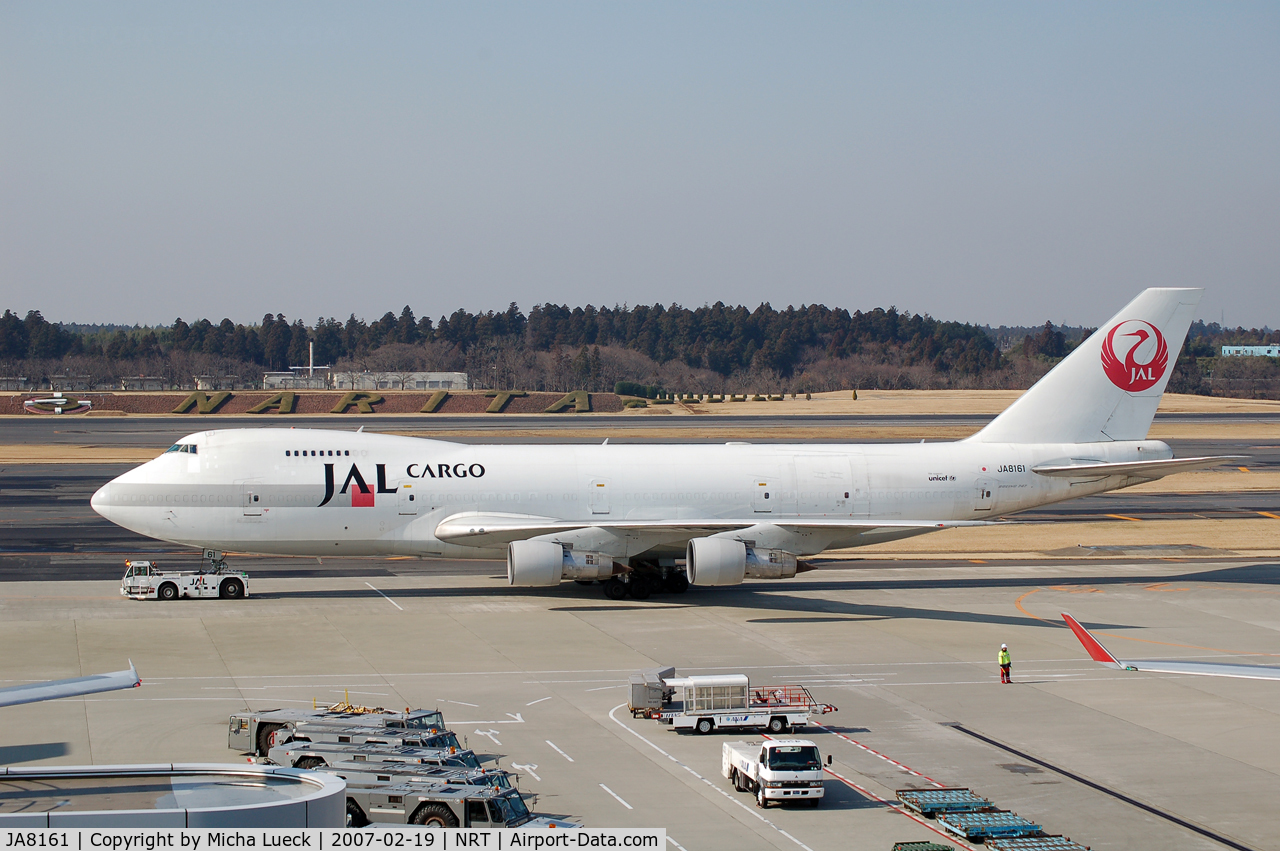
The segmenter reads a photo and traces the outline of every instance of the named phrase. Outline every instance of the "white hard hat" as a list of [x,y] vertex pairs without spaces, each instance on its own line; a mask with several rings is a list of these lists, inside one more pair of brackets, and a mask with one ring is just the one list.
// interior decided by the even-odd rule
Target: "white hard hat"
[[1001,647],[1001,649],[1007,649],[1007,645],[1006,644],[1002,644]]

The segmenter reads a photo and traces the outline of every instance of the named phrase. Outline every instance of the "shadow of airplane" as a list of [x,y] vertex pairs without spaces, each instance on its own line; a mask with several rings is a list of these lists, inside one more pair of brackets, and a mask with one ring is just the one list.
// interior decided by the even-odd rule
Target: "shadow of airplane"
[[[1160,574],[1068,575],[1040,576],[1032,583],[1027,577],[870,579],[834,580],[802,579],[773,582],[759,581],[723,588],[691,588],[684,595],[659,595],[650,600],[584,605],[583,595],[599,593],[570,583],[543,589],[501,587],[401,588],[390,592],[396,599],[448,599],[473,596],[480,590],[490,598],[516,598],[534,595],[570,604],[552,607],[552,611],[592,613],[597,612],[641,610],[721,604],[727,607],[753,609],[772,615],[747,622],[772,623],[829,622],[892,619],[913,619],[1061,629],[1061,623],[1026,616],[844,601],[820,597],[801,597],[796,594],[894,590],[1015,589],[1061,585],[1085,585],[1096,586],[1177,582],[1203,582],[1280,585],[1280,563],[1259,563],[1215,569]],[[341,599],[378,596],[376,591],[353,589],[286,590],[255,594],[258,599]],[[1124,624],[1090,624],[1091,628],[1126,628]]]
[[0,765],[6,765],[50,759],[65,756],[70,752],[69,743],[65,742],[48,742],[46,743],[0,746]]

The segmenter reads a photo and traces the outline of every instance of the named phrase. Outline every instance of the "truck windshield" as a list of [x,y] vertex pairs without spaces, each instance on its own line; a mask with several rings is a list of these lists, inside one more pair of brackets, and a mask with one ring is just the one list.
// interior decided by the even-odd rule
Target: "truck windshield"
[[517,793],[490,800],[491,805],[496,805],[501,817],[499,820],[509,826],[517,825],[529,819],[530,813],[519,794]]
[[466,752],[445,758],[443,765],[472,768],[477,769],[481,768],[479,762],[474,753],[469,752]]
[[816,770],[821,768],[821,760],[816,746],[795,746],[779,746],[769,750],[768,759],[768,767],[773,770],[786,771],[799,771]]
[[461,745],[456,735],[452,732],[447,732],[423,737],[421,746],[441,749],[452,748],[461,749]]
[[[443,729],[444,726],[442,713],[438,712],[430,712],[408,718],[403,725],[409,728],[426,730],[431,729]],[[402,726],[398,724],[395,726]]]

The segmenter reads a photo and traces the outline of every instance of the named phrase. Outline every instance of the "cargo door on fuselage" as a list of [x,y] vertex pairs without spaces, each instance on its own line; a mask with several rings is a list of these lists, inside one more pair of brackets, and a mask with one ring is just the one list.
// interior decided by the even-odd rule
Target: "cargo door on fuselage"
[[248,517],[261,517],[263,513],[260,488],[260,483],[246,482],[241,485],[241,493],[242,515]]
[[794,459],[796,477],[797,513],[801,516],[834,517],[846,517],[851,515],[854,498],[854,487],[849,460],[845,455],[825,454],[797,455]]
[[771,490],[770,477],[756,477],[751,480],[752,508],[754,513],[772,513],[773,506],[776,502],[776,494]]
[[416,493],[412,483],[408,482],[402,482],[397,489],[398,509],[399,516],[413,516],[418,514],[419,493]]
[[588,502],[592,515],[610,515],[609,479],[600,478],[590,479],[588,490]]

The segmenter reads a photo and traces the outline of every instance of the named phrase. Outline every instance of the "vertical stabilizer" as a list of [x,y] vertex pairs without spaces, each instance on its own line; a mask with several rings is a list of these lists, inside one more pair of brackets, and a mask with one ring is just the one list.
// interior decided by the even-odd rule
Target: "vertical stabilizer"
[[1142,292],[980,432],[969,440],[993,443],[1079,443],[1145,440],[1203,290],[1199,289],[1151,288]]

